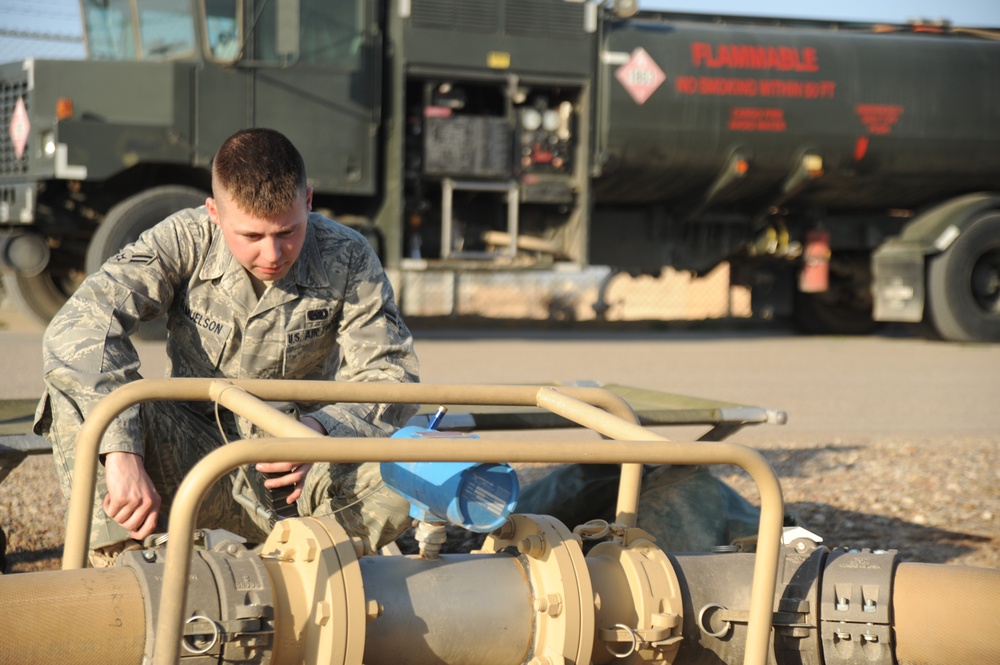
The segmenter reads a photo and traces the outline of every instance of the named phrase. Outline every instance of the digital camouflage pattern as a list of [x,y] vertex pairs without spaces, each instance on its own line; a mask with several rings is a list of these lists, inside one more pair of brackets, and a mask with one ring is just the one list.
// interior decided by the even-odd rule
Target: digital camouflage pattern
[[[86,279],[49,325],[42,342],[46,393],[37,408],[34,431],[51,441],[63,492],[69,494],[76,437],[81,424],[100,399],[123,384],[141,378],[139,358],[130,338],[141,322],[167,315],[169,377],[246,378],[418,382],[418,365],[410,335],[394,303],[392,289],[373,250],[361,235],[316,213],[310,213],[305,244],[296,263],[285,277],[270,284],[258,299],[246,269],[230,254],[221,232],[203,207],[179,212],[149,230]],[[140,454],[164,501],[161,520],[169,514],[169,500],[185,471],[208,452],[230,440],[251,435],[249,425],[222,409],[225,440],[217,425],[213,403],[142,404],[128,409],[110,426],[101,443],[101,454],[119,450]],[[300,514],[338,512],[345,525],[373,549],[391,540],[409,524],[406,502],[381,486],[376,465],[316,465],[310,470],[299,506]],[[387,437],[416,411],[416,405],[372,404],[297,405],[300,413],[317,418],[332,437]],[[232,488],[233,477],[221,482],[204,506],[199,522],[216,526],[238,522],[233,529],[253,539],[258,535],[226,490]],[[99,547],[126,539],[127,532],[105,516],[100,507],[105,487],[101,470],[90,547]]]

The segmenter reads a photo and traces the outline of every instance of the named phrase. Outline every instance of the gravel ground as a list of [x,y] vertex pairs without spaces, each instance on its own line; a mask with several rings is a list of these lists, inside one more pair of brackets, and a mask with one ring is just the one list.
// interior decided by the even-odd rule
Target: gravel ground
[[[817,448],[760,447],[781,478],[787,511],[796,515],[810,530],[823,536],[825,545],[899,550],[902,560],[1000,568],[1000,540],[997,527],[1000,505],[996,489],[1000,484],[1000,451],[994,438],[966,438],[952,447],[933,447],[891,437],[873,439],[864,447],[834,442]],[[718,475],[755,503],[759,503],[753,482],[737,468],[719,467]]]
[[[1000,568],[1000,539],[997,532],[999,503],[996,489],[1000,483],[1000,453],[993,439],[964,440],[958,448],[933,448],[887,439],[874,441],[865,449],[836,443],[816,448],[761,448],[781,478],[787,509],[831,546],[899,549],[902,560]],[[0,487],[0,513],[8,539],[8,572],[58,569],[62,549],[65,509],[48,456],[27,459]],[[720,467],[715,472],[755,504],[760,502],[752,480],[738,468]],[[935,470],[932,474],[914,471],[914,467]],[[476,542],[474,537],[461,543]]]

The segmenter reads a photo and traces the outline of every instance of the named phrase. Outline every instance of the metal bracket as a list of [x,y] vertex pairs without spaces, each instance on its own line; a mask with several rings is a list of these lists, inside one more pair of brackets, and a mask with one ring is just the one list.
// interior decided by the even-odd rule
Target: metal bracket
[[871,665],[893,665],[893,651],[890,639],[890,607],[892,595],[892,584],[897,555],[897,551],[835,550],[828,556],[822,579],[821,606],[821,636],[825,661],[829,665],[848,665],[860,660]]

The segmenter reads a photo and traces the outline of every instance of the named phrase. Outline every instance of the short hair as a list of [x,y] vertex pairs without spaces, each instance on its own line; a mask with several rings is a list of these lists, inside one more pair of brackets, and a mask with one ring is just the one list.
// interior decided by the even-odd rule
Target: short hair
[[299,152],[287,137],[275,130],[264,128],[243,129],[229,137],[219,149],[213,161],[212,178],[213,195],[217,197],[220,187],[242,211],[261,218],[270,218],[290,210],[300,195],[304,195],[307,186],[304,160]]

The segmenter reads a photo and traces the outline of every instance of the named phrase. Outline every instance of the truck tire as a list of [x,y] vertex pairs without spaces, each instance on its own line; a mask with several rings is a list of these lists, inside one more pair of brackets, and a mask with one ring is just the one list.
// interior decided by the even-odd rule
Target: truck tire
[[829,289],[821,293],[804,293],[796,290],[793,306],[793,317],[796,327],[802,332],[809,334],[865,335],[874,333],[882,325],[872,319],[872,299],[870,293],[871,275],[870,256],[863,252],[845,252],[832,255],[830,262]]
[[152,188],[127,198],[110,209],[88,245],[85,265],[88,274],[100,269],[104,262],[126,245],[136,240],[143,232],[177,211],[202,205],[208,195],[203,191],[192,187],[171,185]]
[[46,325],[62,306],[79,284],[79,280],[68,276],[55,275],[51,269],[47,269],[40,273],[31,276],[9,272],[3,274],[3,283],[5,295],[16,308],[30,315],[40,323]]
[[982,213],[970,223],[947,250],[929,259],[927,275],[927,297],[925,317],[934,327],[942,339],[949,341],[984,342],[1000,342],[1000,210],[991,210]]
[[[107,259],[115,254],[122,248],[137,239],[143,232],[177,211],[202,205],[207,195],[204,191],[192,187],[171,185],[153,188],[127,198],[110,209],[91,240],[87,250],[86,263],[88,274],[99,269]],[[162,318],[157,320],[143,323],[137,333],[137,337],[148,340],[162,340],[166,338],[166,320]]]

